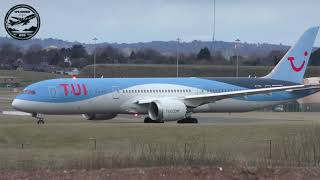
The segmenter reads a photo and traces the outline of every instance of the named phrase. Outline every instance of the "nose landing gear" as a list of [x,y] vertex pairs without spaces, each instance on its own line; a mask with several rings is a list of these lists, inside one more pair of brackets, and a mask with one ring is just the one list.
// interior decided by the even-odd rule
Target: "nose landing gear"
[[37,121],[37,124],[44,124],[45,123],[44,119],[44,115],[42,114],[36,113],[31,115],[33,116],[31,117],[35,117]]

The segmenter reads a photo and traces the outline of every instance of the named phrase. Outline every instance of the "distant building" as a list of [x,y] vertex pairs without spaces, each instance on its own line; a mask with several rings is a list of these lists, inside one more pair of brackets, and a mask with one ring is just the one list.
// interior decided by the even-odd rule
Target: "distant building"
[[0,87],[18,87],[20,85],[21,81],[21,80],[15,77],[11,76],[0,76]]
[[81,73],[80,72],[77,68],[74,68],[74,69],[70,71],[66,71],[65,74],[68,75],[73,76],[77,76]]
[[68,64],[70,67],[72,64],[72,63],[69,57],[65,57],[64,59],[64,63]]
[[28,64],[23,64],[22,66],[21,64],[21,69],[25,71],[33,71],[38,67],[36,65]]
[[[318,92],[314,94],[297,100],[300,106],[300,110],[303,111],[314,111],[319,112],[320,110],[320,92]],[[308,78],[304,79],[304,84],[309,85],[320,85],[320,77],[311,77],[313,78]]]
[[58,47],[53,45],[50,45],[46,48],[44,49],[47,51],[55,50],[60,49]]

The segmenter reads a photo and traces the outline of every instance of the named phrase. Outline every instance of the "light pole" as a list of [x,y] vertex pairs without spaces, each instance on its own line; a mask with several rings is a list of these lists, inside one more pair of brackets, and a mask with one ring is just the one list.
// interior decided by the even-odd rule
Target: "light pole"
[[214,55],[215,50],[215,46],[214,44],[215,40],[215,36],[216,22],[216,0],[213,0],[213,27],[212,42],[212,54]]
[[177,41],[177,53],[176,58],[177,56],[176,65],[176,76],[178,79],[179,75],[179,48],[180,40],[182,39],[178,38],[176,39]]
[[94,69],[93,67],[94,71],[94,78],[96,78],[96,41],[99,40],[95,37],[93,38],[94,44]]
[[239,77],[239,53],[238,46],[240,42],[240,39],[236,39],[235,42],[236,42],[235,46],[236,56],[236,77]]

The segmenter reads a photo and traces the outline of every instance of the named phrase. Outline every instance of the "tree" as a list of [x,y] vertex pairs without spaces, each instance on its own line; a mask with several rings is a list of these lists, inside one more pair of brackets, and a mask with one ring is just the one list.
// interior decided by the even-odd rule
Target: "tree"
[[130,59],[135,59],[136,57],[136,55],[134,51],[132,51],[130,55]]
[[0,65],[1,63],[6,64],[11,64],[17,59],[22,57],[22,54],[19,48],[11,44],[7,43],[6,43],[2,45],[1,44],[0,51]]
[[71,58],[87,58],[88,54],[83,45],[79,44],[75,45],[73,45],[71,49]]
[[197,55],[197,59],[201,59],[200,60],[204,59],[208,60],[212,57],[211,56],[209,49],[206,47],[204,48],[202,48]]
[[115,62],[121,63],[125,61],[125,59],[123,54],[119,49],[111,47],[112,46],[108,46],[106,47],[105,47],[97,49],[96,56],[96,62],[99,63],[117,63]]
[[145,48],[147,49],[142,49],[136,52],[136,62],[139,63],[149,63],[158,64],[167,63],[167,58],[164,56],[159,52],[155,50],[150,48]]
[[212,64],[212,63],[217,64],[228,64],[228,62],[224,56],[223,55],[221,51],[214,51],[214,52],[211,56],[211,58],[213,62],[209,62]]
[[26,64],[39,64],[44,60],[44,56],[45,52],[39,44],[34,44],[32,45],[31,45],[25,53],[23,57],[25,65]]
[[50,50],[46,52],[46,61],[47,61],[49,65],[56,65],[60,64],[64,62],[64,57],[60,50],[56,49],[52,50]]
[[310,60],[311,65],[318,66],[320,65],[320,48],[318,48],[318,49],[314,51],[311,55]]
[[267,64],[277,65],[278,63],[284,55],[286,53],[283,51],[278,50],[275,50],[271,51],[267,57],[268,60],[273,62],[269,63]]

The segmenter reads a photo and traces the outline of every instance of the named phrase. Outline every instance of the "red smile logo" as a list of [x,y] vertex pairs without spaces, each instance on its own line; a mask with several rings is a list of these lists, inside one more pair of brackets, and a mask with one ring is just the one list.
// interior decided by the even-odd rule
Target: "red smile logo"
[[[300,66],[301,67],[296,67],[293,62],[295,59],[295,57],[288,57],[288,59],[290,62],[292,68],[295,72],[299,72],[304,68],[305,64],[305,59],[303,62]],[[306,50],[304,53],[305,58],[307,55],[308,57],[308,53]]]

